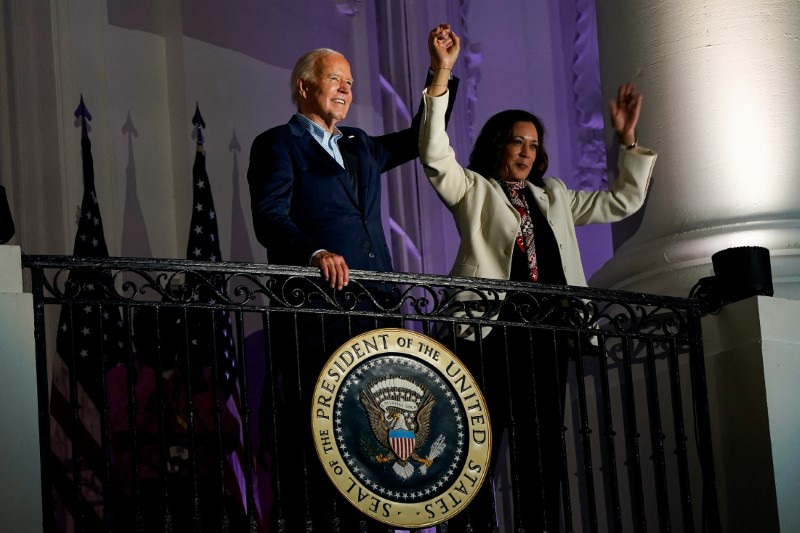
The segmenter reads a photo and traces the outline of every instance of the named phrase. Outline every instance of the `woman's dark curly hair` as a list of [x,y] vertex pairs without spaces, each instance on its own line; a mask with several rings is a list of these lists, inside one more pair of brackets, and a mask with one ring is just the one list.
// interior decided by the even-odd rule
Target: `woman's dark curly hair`
[[487,178],[498,177],[501,155],[505,146],[509,141],[514,124],[518,122],[528,122],[533,123],[537,131],[539,139],[539,144],[535,160],[527,179],[539,187],[543,186],[543,177],[548,167],[549,159],[545,148],[544,137],[545,133],[543,125],[538,117],[526,111],[513,109],[500,112],[491,117],[482,128],[476,140],[469,159],[468,169],[475,171]]

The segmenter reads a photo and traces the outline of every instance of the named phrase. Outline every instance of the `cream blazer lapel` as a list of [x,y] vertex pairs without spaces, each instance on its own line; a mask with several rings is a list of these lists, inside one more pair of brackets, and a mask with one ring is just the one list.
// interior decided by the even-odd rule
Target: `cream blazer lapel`
[[536,186],[529,182],[527,186],[531,193],[535,201],[541,212],[547,220],[549,217],[550,201],[548,196],[548,192],[544,189]]

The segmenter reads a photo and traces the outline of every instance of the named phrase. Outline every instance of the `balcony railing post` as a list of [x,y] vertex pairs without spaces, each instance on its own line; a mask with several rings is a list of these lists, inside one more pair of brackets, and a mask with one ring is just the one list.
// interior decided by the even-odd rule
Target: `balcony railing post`
[[654,465],[654,479],[660,529],[667,532],[671,530],[671,523],[668,505],[668,497],[664,448],[664,434],[662,429],[660,400],[654,349],[652,339],[647,339],[646,344],[646,377],[648,381],[647,392],[650,427],[652,461]]

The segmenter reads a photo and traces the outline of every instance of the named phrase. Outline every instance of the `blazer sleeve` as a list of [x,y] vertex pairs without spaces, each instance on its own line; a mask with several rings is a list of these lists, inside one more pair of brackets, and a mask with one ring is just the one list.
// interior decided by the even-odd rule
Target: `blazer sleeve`
[[420,159],[425,173],[437,193],[445,204],[450,208],[458,204],[465,196],[467,192],[474,184],[475,176],[472,172],[466,171],[458,164],[454,151],[450,145],[449,137],[446,132],[443,117],[445,113],[445,100],[444,95],[436,97],[429,96],[424,90],[422,103],[424,111],[419,138]]
[[565,189],[570,197],[570,207],[572,212],[574,224],[579,225],[613,222],[620,220],[638,211],[644,203],[657,156],[652,150],[640,146],[632,150],[620,149],[619,160],[619,171],[618,176],[608,190],[588,191],[578,191],[569,189],[559,180],[555,180]]
[[267,248],[268,252],[280,256],[276,258],[279,263],[307,266],[312,253],[317,249],[308,235],[300,229],[290,216],[294,178],[294,168],[286,136],[288,132],[283,135],[273,129],[260,135],[255,139],[251,148],[250,159],[247,175],[251,198],[251,207],[255,231],[258,241]]
[[[379,163],[382,173],[419,156],[418,140],[424,109],[421,101],[418,109],[412,120],[410,127],[400,131],[372,138],[372,155]],[[460,79],[454,76],[448,82],[448,92],[447,107],[445,113],[445,126],[449,121],[459,84]],[[425,86],[429,86],[432,80],[432,75],[428,73]]]

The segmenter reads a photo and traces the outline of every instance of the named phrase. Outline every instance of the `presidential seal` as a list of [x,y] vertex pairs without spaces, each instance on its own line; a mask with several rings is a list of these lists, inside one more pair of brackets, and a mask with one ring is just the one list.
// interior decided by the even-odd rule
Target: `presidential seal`
[[488,410],[479,387],[464,365],[443,345],[424,335],[410,330],[384,328],[358,335],[345,343],[329,358],[316,383],[311,415],[316,450],[326,472],[340,493],[367,516],[393,526],[405,528],[427,527],[447,520],[463,510],[476,494],[487,474],[491,448],[491,431]]

